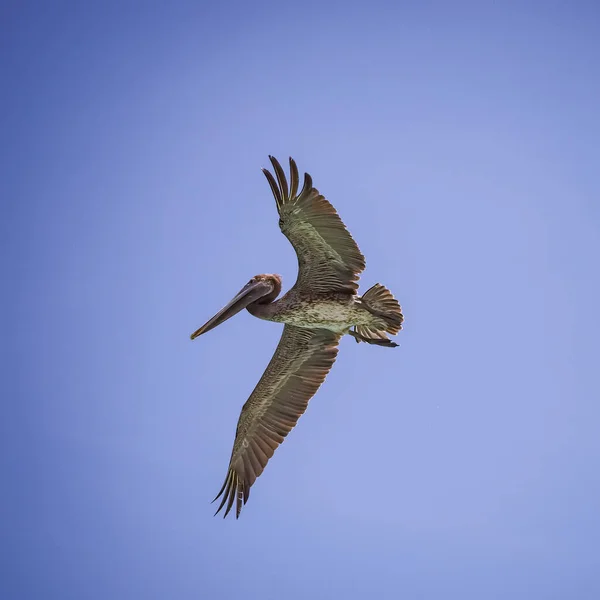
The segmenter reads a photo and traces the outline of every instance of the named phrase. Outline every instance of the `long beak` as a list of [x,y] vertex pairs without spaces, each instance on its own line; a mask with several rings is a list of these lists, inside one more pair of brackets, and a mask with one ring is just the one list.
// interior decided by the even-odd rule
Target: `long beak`
[[272,287],[268,282],[260,281],[248,284],[224,307],[206,323],[191,335],[192,340],[201,335],[216,327],[239,312],[258,299],[266,295],[272,291]]

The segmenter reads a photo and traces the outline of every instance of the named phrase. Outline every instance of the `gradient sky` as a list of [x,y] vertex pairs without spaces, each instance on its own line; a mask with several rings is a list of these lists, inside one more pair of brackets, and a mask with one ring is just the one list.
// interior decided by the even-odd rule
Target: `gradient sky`
[[[600,10],[595,2],[433,3],[157,3],[7,2],[0,9],[2,82],[2,261],[7,302],[3,367],[2,598],[11,599],[423,599],[595,599],[600,597],[600,385],[598,376],[600,220]],[[282,328],[244,313],[192,344],[188,336],[256,273],[280,272],[287,290],[296,279],[296,255],[278,229],[275,205],[261,170],[269,155],[294,158],[338,210],[368,260],[361,290],[381,281],[400,299],[407,320],[395,351],[343,340],[336,365],[304,416],[257,481],[240,520],[213,518],[212,500],[225,475],[239,411],[270,359]]]

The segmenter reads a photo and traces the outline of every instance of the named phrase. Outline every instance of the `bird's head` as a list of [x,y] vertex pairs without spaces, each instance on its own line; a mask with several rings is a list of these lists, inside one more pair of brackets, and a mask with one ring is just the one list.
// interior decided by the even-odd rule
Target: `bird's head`
[[191,335],[192,340],[222,323],[253,303],[264,304],[272,302],[279,294],[281,290],[281,276],[274,274],[263,274],[255,276],[236,294],[232,300],[206,323]]

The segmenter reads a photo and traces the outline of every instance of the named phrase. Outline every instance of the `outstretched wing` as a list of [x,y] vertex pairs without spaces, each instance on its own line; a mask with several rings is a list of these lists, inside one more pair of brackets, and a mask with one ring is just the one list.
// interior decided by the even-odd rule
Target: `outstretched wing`
[[357,279],[366,266],[364,257],[334,208],[312,185],[312,178],[305,172],[303,189],[297,194],[299,181],[298,170],[294,160],[290,158],[290,188],[280,163],[270,155],[276,178],[268,170],[263,169],[274,195],[280,217],[279,223],[281,230],[294,247],[298,258],[299,272],[295,286],[299,291],[336,292],[354,293],[358,289]]
[[216,498],[223,497],[217,513],[226,505],[226,517],[236,500],[236,519],[240,514],[242,506],[248,500],[250,488],[261,473],[276,449],[295,425],[306,409],[309,401],[321,385],[335,361],[338,350],[339,334],[323,329],[308,329],[285,325],[280,342],[265,372],[242,409],[237,427],[235,440],[226,479]]

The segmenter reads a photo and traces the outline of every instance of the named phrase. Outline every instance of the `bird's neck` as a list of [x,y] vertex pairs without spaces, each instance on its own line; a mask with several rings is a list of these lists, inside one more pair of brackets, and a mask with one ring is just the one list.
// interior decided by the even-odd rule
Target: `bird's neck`
[[266,320],[276,320],[273,318],[277,312],[277,306],[279,301],[274,302],[264,303],[259,303],[255,302],[247,306],[247,310],[254,316],[261,319]]

